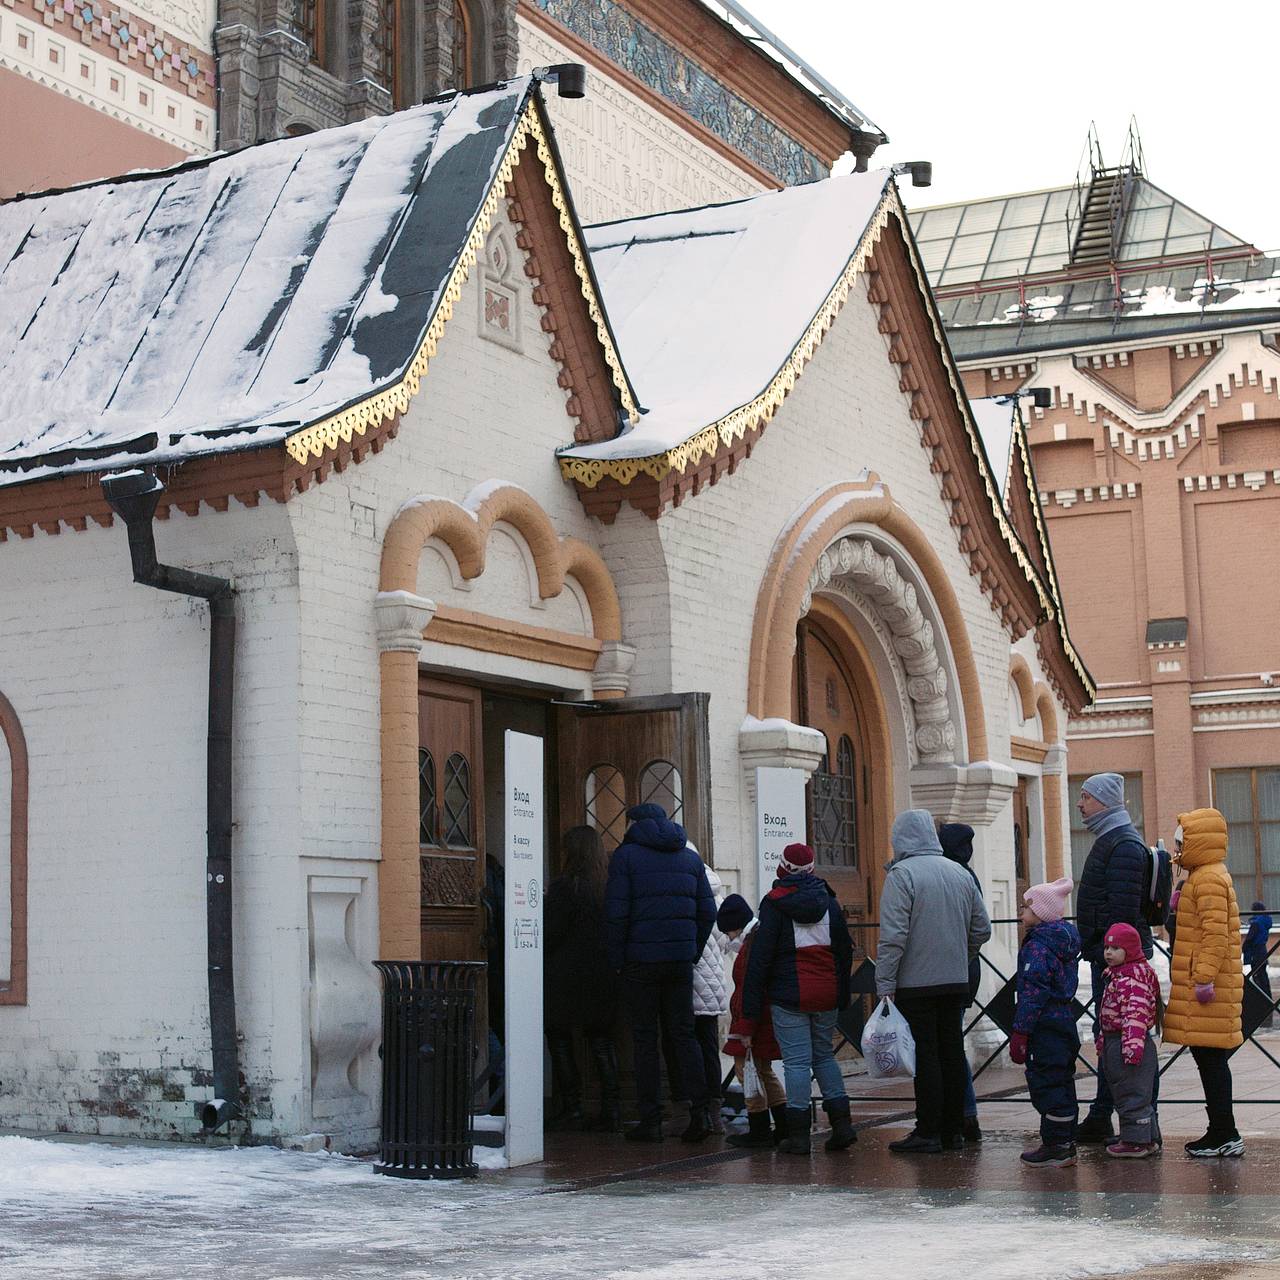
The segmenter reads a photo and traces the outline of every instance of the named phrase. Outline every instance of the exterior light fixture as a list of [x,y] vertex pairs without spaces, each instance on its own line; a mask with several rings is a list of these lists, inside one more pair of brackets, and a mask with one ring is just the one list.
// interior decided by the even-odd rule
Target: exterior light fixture
[[891,165],[891,171],[896,177],[905,174],[910,174],[913,187],[920,188],[925,188],[932,185],[932,163],[928,161],[911,161],[898,163]]
[[532,74],[535,81],[555,83],[557,87],[557,95],[564,99],[581,99],[586,97],[586,64],[569,62],[535,68]]

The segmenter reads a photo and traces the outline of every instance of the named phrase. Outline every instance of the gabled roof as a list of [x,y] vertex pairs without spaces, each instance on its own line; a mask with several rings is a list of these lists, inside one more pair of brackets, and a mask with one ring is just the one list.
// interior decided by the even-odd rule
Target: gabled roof
[[[534,140],[550,177],[553,163],[533,82],[524,78],[383,117],[152,172],[11,201],[0,214],[0,486],[72,471],[175,461],[284,443],[298,463],[404,409],[418,386],[523,146]],[[569,213],[562,217],[617,398],[629,414],[635,407]]]
[[1094,700],[1097,686],[1071,640],[1026,435],[1025,423],[1017,396],[977,397],[969,402],[986,454],[996,475],[1003,506],[1024,545],[1028,548],[1053,603],[1052,616],[1040,625],[1036,633],[1048,674],[1066,704],[1077,713]]
[[[1014,278],[1063,271],[1071,265],[1067,217],[1074,186],[923,208],[909,214],[931,285],[940,289],[985,280]],[[1127,214],[1123,223],[1117,257],[1120,262],[1199,254],[1207,251],[1245,247],[1248,243],[1138,175],[1133,178]]]

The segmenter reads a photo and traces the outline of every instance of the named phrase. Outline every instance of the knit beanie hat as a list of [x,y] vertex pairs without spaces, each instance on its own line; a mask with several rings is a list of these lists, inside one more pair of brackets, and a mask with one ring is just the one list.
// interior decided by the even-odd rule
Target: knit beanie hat
[[1088,777],[1082,785],[1082,790],[1107,807],[1112,808],[1124,805],[1124,780],[1121,774],[1113,773],[1100,773]]
[[1255,900],[1252,904],[1251,909],[1253,912],[1260,913],[1264,913],[1267,909],[1264,902],[1260,900]]
[[1135,962],[1142,959],[1144,955],[1140,936],[1134,927],[1126,923],[1116,923],[1109,927],[1105,936],[1104,945],[1108,947],[1117,947],[1124,950],[1126,962]]
[[1063,877],[1052,882],[1036,884],[1024,893],[1024,901],[1041,921],[1050,922],[1061,920],[1068,912],[1073,883],[1071,877]]
[[779,877],[799,873],[808,874],[812,872],[814,861],[814,851],[808,846],[802,843],[792,843],[784,848],[778,867]]
[[745,928],[753,918],[753,912],[749,904],[741,895],[734,893],[728,895],[718,909],[716,923],[722,934]]

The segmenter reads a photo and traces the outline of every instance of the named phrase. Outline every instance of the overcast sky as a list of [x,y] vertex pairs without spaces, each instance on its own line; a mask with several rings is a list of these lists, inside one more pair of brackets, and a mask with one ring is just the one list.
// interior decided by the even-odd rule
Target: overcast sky
[[1118,163],[1131,113],[1137,115],[1149,179],[1231,232],[1265,249],[1280,250],[1280,168],[1275,137],[1277,58],[1280,53],[1280,4],[1275,0],[1057,0],[978,0],[977,4],[926,0],[741,0],[745,7],[872,119],[890,138],[873,163],[915,159],[934,161],[934,186],[927,190],[902,189],[911,207],[1067,184],[1073,180],[1091,119],[1096,120],[1107,164]]

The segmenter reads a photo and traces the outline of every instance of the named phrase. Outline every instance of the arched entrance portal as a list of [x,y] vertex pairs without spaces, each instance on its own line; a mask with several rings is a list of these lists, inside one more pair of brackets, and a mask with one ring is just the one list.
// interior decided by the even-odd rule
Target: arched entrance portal
[[807,786],[808,839],[814,849],[819,872],[835,891],[850,923],[859,955],[874,949],[874,936],[866,926],[874,921],[888,847],[888,823],[891,810],[893,755],[888,735],[884,704],[863,642],[837,602],[818,595],[797,628],[793,678],[792,720],[822,732],[827,747]]

